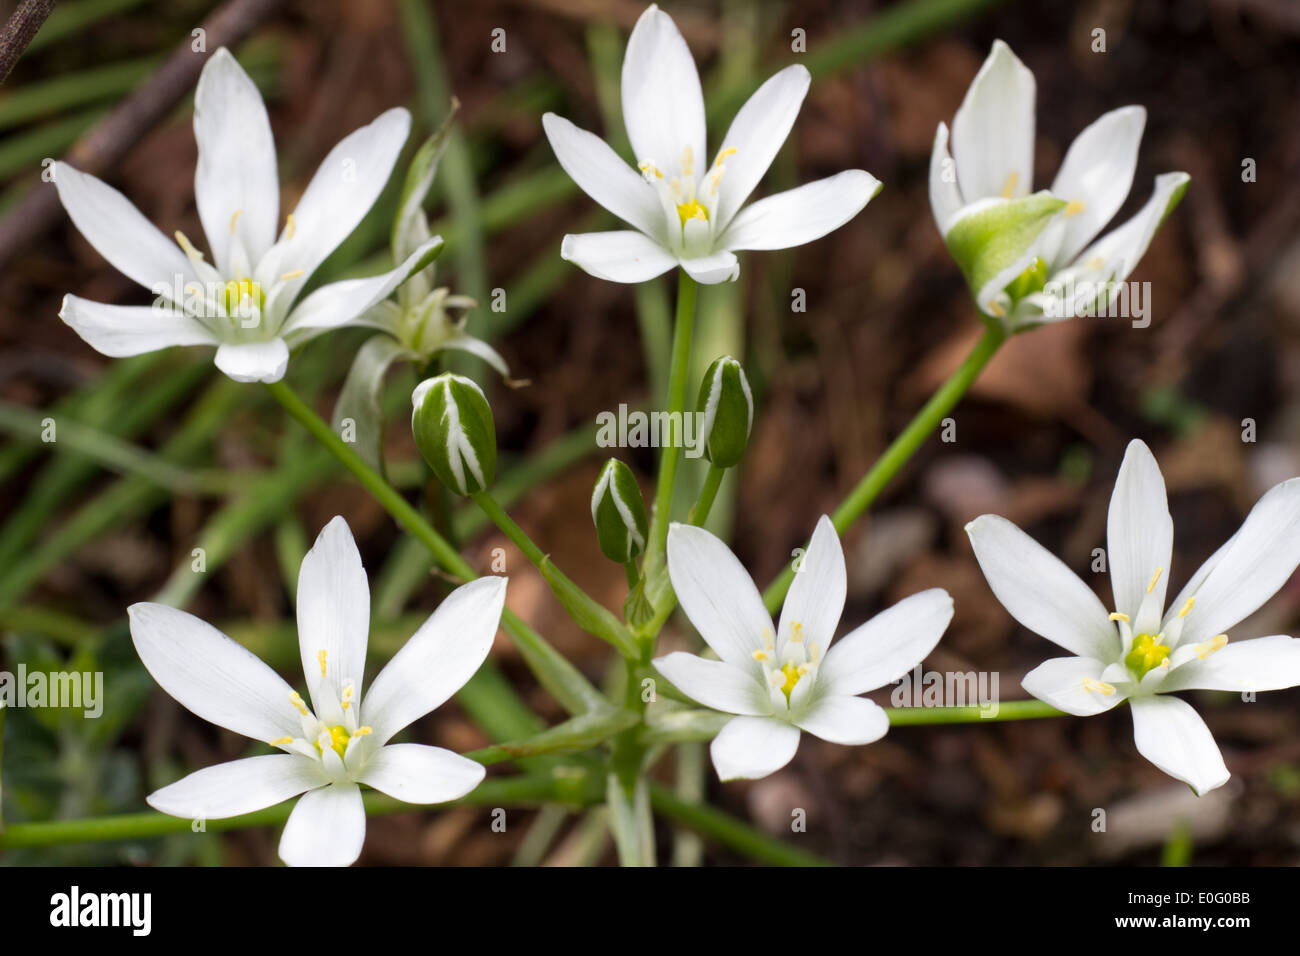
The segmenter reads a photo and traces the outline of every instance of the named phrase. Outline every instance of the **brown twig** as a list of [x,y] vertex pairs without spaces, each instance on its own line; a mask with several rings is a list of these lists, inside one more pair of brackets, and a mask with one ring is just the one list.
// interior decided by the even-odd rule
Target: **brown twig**
[[55,0],[21,0],[17,8],[10,17],[0,35],[0,84],[4,83],[12,69],[35,35],[52,11]]
[[[103,120],[79,139],[64,158],[80,170],[99,174],[116,164],[152,127],[166,116],[195,84],[208,54],[193,52],[191,38],[187,37],[153,77],[127,97]],[[20,251],[58,220],[59,204],[54,188],[47,186],[34,188],[0,223],[0,267],[4,266]],[[283,0],[230,0],[202,24],[207,52],[237,44],[263,22],[282,4]]]

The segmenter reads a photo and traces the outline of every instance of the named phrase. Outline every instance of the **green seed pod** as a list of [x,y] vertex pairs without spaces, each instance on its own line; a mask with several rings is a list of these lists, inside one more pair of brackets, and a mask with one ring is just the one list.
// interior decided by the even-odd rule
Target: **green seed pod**
[[449,372],[421,382],[412,393],[413,412],[412,429],[419,451],[444,486],[464,497],[488,489],[494,482],[497,450],[494,421],[490,407],[480,387],[470,379]]
[[730,356],[722,356],[710,365],[702,382],[696,409],[701,416],[700,437],[707,459],[718,468],[729,468],[738,464],[745,452],[752,424],[754,407],[751,389],[740,363]]
[[625,563],[636,558],[644,549],[648,533],[648,521],[640,490],[631,469],[621,461],[611,458],[603,468],[593,490],[591,509],[601,551],[609,560]]

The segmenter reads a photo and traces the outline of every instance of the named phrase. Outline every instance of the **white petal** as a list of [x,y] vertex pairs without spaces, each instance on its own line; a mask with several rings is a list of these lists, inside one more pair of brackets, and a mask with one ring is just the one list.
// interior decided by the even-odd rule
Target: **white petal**
[[708,285],[737,280],[739,273],[739,263],[735,255],[729,251],[721,251],[705,256],[681,260],[680,265],[697,282]]
[[[1084,657],[1061,657],[1047,660],[1028,673],[1022,681],[1022,687],[1033,696],[1064,712],[1077,716],[1089,716],[1109,710],[1126,698],[1123,690],[1105,682],[1103,672],[1106,668],[1102,662]],[[1105,693],[1105,686],[1113,688],[1110,694]]]
[[214,360],[217,367],[231,379],[241,382],[277,382],[284,376],[289,358],[289,351],[284,339],[276,338],[265,342],[235,343],[222,344],[218,349]]
[[882,687],[897,680],[918,665],[937,644],[953,615],[953,600],[945,590],[935,588],[910,596],[877,615],[842,638],[827,653],[817,673],[818,688],[831,695],[852,696]]
[[470,582],[451,592],[415,634],[378,674],[362,704],[362,721],[372,727],[375,744],[383,744],[395,733],[439,706],[464,685],[486,659],[499,625],[505,598],[507,578],[485,577]]
[[[1260,607],[1284,585],[1300,563],[1300,479],[1292,479],[1273,487],[1259,500],[1231,540],[1207,562],[1209,573],[1198,572],[1193,581],[1199,581],[1199,588],[1187,596],[1195,596],[1195,604],[1184,620],[1180,644],[1202,642],[1228,630]],[[1170,617],[1182,609],[1182,604],[1170,606]]]
[[[1232,692],[1280,690],[1300,685],[1300,641],[1284,634],[1247,640],[1230,642],[1219,650],[1208,652],[1202,660],[1194,651],[1191,659],[1174,667],[1161,684],[1161,692],[1191,689],[1215,690]],[[1184,643],[1181,647],[1191,650],[1196,646]]]
[[714,229],[724,230],[767,171],[789,134],[810,84],[811,75],[803,65],[792,65],[773,75],[751,96],[737,114],[721,143],[719,156],[725,170],[718,184],[718,195],[713,211]]
[[299,800],[288,819],[279,844],[279,856],[290,866],[349,866],[359,857],[364,842],[366,819],[360,789],[354,784],[345,782],[310,791]]
[[1033,75],[1002,40],[997,40],[969,89],[954,119],[952,140],[961,192],[967,204],[980,199],[999,197],[1014,198],[1028,195],[1032,189],[1035,124],[1035,83]]
[[241,759],[204,768],[147,796],[149,805],[163,813],[193,820],[218,819],[240,815],[275,805],[311,789],[327,785],[328,781],[319,763],[306,757],[293,754],[272,754]]
[[578,186],[600,205],[637,229],[662,241],[666,234],[665,214],[654,188],[644,178],[625,163],[605,141],[565,119],[549,112],[543,116],[543,127],[559,163]]
[[882,708],[868,699],[854,696],[832,695],[819,698],[810,709],[795,721],[800,728],[828,742],[846,745],[860,745],[870,743],[883,737],[889,728],[889,719]]
[[722,541],[704,529],[674,522],[670,527],[667,542],[667,560],[669,575],[680,605],[701,636],[722,660],[740,668],[752,666],[754,653],[775,640],[771,619],[752,580],[736,557]]
[[939,123],[932,150],[929,174],[929,195],[932,213],[940,233],[946,235],[948,227],[962,208],[963,200],[957,181],[956,167],[948,148],[949,132],[947,124]]
[[640,17],[630,36],[623,63],[621,84],[623,115],[636,162],[654,162],[667,178],[680,175],[683,149],[690,149],[695,175],[699,175],[709,160],[705,153],[705,115],[703,98],[696,66],[685,41],[669,15],[652,4]]
[[136,603],[127,610],[133,642],[145,668],[169,695],[202,719],[250,738],[268,742],[282,736],[300,736],[302,731],[298,713],[289,701],[294,690],[257,656],[210,625],[185,612],[156,603]]
[[1188,784],[1199,796],[1226,783],[1230,775],[1209,729],[1190,705],[1176,697],[1157,695],[1131,699],[1130,705],[1133,713],[1135,740],[1138,751],[1164,772]]
[[759,680],[757,666],[741,667],[722,661],[709,660],[684,652],[675,652],[653,661],[656,669],[683,693],[707,707],[732,714],[759,716],[772,713],[771,702],[765,686]]
[[819,520],[784,603],[778,628],[777,651],[781,651],[792,635],[794,624],[799,623],[799,634],[795,635],[809,647],[816,644],[823,653],[829,648],[842,614],[847,592],[847,581],[844,557],[838,534],[829,517],[824,514]]
[[[370,596],[368,582],[356,544],[345,520],[337,515],[324,528],[302,561],[297,585],[297,619],[301,659],[316,715],[328,724],[342,723],[341,697],[344,686],[349,682],[354,686],[354,705],[361,701],[370,619]],[[319,656],[322,652],[326,655],[323,666]]]
[[382,747],[365,765],[358,781],[404,802],[418,804],[442,803],[460,798],[475,789],[484,778],[486,768],[475,762],[446,749],[418,744],[396,744]]
[[1077,655],[1107,661],[1115,659],[1120,651],[1117,632],[1100,600],[1068,567],[1012,523],[998,516],[983,515],[966,526],[976,557],[994,594],[1012,616],[1027,628]]
[[1062,244],[1056,257],[1055,266],[1067,265],[1090,242],[1120,209],[1131,188],[1146,117],[1146,110],[1140,106],[1128,106],[1106,113],[1082,131],[1070,146],[1052,186],[1052,193],[1061,199],[1082,205],[1067,207]]
[[881,188],[881,182],[864,170],[848,170],[765,198],[749,205],[738,213],[717,241],[717,247],[732,250],[772,250],[798,246],[820,238],[853,218]]
[[[1165,483],[1150,449],[1138,439],[1130,442],[1116,480],[1109,507],[1107,531],[1109,570],[1116,610],[1132,617],[1133,633],[1155,633],[1164,607],[1172,551],[1173,525],[1168,508]],[[1154,583],[1147,606],[1153,619],[1138,621],[1138,611],[1147,598],[1153,577]]]
[[90,244],[119,272],[157,294],[169,295],[178,285],[182,286],[197,279],[188,259],[177,244],[168,239],[142,215],[126,197],[94,176],[79,171],[63,162],[55,165],[55,182],[59,198],[73,223]]
[[576,264],[589,274],[605,280],[624,283],[640,283],[658,276],[677,265],[676,258],[648,236],[636,231],[615,231],[566,235],[562,243],[561,258]]
[[279,190],[275,147],[264,103],[255,85],[224,46],[216,51],[203,67],[195,94],[194,130],[199,152],[194,185],[197,206],[215,263],[225,276],[236,276],[229,255],[232,236],[238,236],[252,266],[274,242],[279,208]]
[[142,354],[173,346],[192,345],[218,345],[218,340],[200,321],[184,313],[151,306],[120,306],[104,304],[66,294],[58,316],[89,345],[102,354],[112,357],[122,357]]
[[405,109],[398,107],[384,112],[371,123],[353,132],[339,142],[323,160],[293,212],[294,226],[291,237],[285,232],[277,245],[280,254],[275,257],[278,269],[283,273],[302,269],[303,275],[291,281],[296,293],[326,257],[346,239],[370,210],[387,182],[409,132],[410,116]]
[[1079,255],[1075,265],[1087,274],[1107,277],[1116,282],[1123,282],[1133,272],[1163,221],[1181,199],[1190,178],[1185,172],[1172,172],[1156,176],[1153,194],[1146,204],[1128,221],[1108,233]]
[[786,722],[772,718],[748,716],[738,716],[729,721],[714,739],[709,750],[716,771],[722,780],[753,779],[764,777],[782,768],[794,757],[799,742],[800,732],[798,728]]
[[369,324],[361,321],[363,314],[373,306],[386,299],[392,292],[412,275],[428,264],[432,255],[442,244],[442,237],[436,236],[425,241],[402,263],[387,272],[364,278],[345,280],[325,285],[310,294],[292,310],[281,328],[282,334],[292,334],[295,345],[310,336],[303,334],[305,330],[326,330],[350,324]]

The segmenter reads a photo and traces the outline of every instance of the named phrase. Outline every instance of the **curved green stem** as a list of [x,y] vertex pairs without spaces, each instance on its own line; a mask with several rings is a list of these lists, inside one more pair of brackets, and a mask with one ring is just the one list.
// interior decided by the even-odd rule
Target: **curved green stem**
[[979,706],[929,707],[904,707],[884,708],[892,726],[911,726],[1011,721],[1070,716],[1037,699],[1028,699],[1002,702],[998,703],[995,710]]
[[725,474],[725,470],[711,463],[698,499],[690,514],[690,523],[699,526],[705,525],[723,478]]
[[[922,408],[855,487],[831,516],[836,529],[841,535],[863,514],[889,482],[910,459],[966,392],[1006,338],[1006,334],[996,322],[989,322],[983,335],[962,364]],[[763,597],[769,612],[776,612],[793,582],[793,565],[788,565],[764,592]]]
[[[278,402],[349,470],[404,529],[427,547],[441,568],[467,582],[477,577],[471,565],[425,520],[423,516],[323,420],[281,380],[265,385]],[[561,655],[539,634],[507,608],[502,615],[502,626],[511,637],[540,683],[568,711],[575,714],[609,706],[603,697],[570,662]]]

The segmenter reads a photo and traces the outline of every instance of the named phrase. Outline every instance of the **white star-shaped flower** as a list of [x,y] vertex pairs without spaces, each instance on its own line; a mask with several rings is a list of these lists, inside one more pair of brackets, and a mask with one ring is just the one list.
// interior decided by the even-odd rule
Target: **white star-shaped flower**
[[682,692],[708,708],[739,715],[727,722],[710,747],[713,763],[722,780],[763,777],[783,767],[795,756],[802,730],[833,743],[852,745],[874,742],[886,733],[890,721],[882,708],[859,695],[886,685],[909,673],[937,644],[953,614],[953,600],[943,589],[931,589],[906,598],[832,644],[846,598],[846,569],[840,541],[828,516],[821,517],[786,600],[776,629],[751,578],[724,543],[702,528],[674,523],[670,529],[667,548],[669,575],[682,608],[719,661],[679,651],[653,661],[656,668]]
[[1165,611],[1173,533],[1163,477],[1147,445],[1135,440],[1128,447],[1110,502],[1106,547],[1116,612],[1109,614],[1095,593],[1054,556],[1006,519],[986,514],[966,526],[975,554],[995,596],[1019,623],[1076,655],[1048,660],[1026,675],[1022,685],[1031,695],[1077,717],[1101,713],[1129,700],[1138,751],[1155,765],[1201,794],[1225,784],[1230,775],[1209,729],[1189,704],[1169,693],[1197,689],[1237,692],[1275,690],[1300,685],[1300,640],[1280,635],[1230,642],[1225,632],[1254,612],[1286,583],[1300,562],[1300,479],[1287,480],[1266,492],[1233,537],[1205,562]]
[[381,275],[332,283],[297,301],[300,292],[326,257],[356,228],[381,193],[410,130],[408,111],[396,107],[340,141],[326,157],[277,236],[280,196],[275,148],[265,106],[253,82],[224,47],[205,63],[195,95],[194,127],[198,148],[194,193],[212,262],[178,231],[170,241],[116,189],[60,161],[54,174],[59,197],[75,226],[96,250],[121,273],[154,292],[154,305],[118,306],[66,295],[59,316],[95,349],[113,358],[134,355],[178,345],[216,345],[215,365],[236,381],[278,382],[286,370],[290,347],[332,328],[349,324],[434,258],[442,239],[431,237],[394,269]]
[[507,579],[486,576],[454,590],[362,693],[369,624],[369,589],[360,557],[346,522],[337,516],[323,529],[300,569],[297,606],[300,651],[311,705],[267,665],[241,645],[198,618],[162,604],[138,603],[129,608],[132,639],[145,667],[164,690],[193,713],[214,724],[278,748],[282,753],[249,757],[205,768],[151,794],[147,802],[163,813],[193,819],[217,819],[251,812],[303,794],[291,813],[279,844],[279,855],[290,865],[349,865],[360,855],[367,823],[360,789],[361,783],[411,804],[442,803],[472,791],[484,777],[483,766],[445,749],[412,743],[388,743],[396,733],[440,705],[467,682],[486,658],[499,625]]
[[772,162],[791,130],[811,78],[804,66],[789,66],[766,81],[739,111],[710,163],[706,151],[705,107],[696,67],[685,41],[670,16],[653,4],[641,15],[629,39],[622,70],[622,103],[624,120],[637,165],[634,171],[599,137],[550,112],[543,117],[544,128],[560,165],[591,198],[635,229],[564,237],[561,255],[598,278],[627,283],[643,282],[679,265],[701,284],[734,280],[740,273],[735,251],[784,249],[816,240],[853,218],[879,190],[881,182],[863,170],[848,170],[742,207]]
[[930,201],[935,222],[967,276],[979,308],[1013,328],[1082,313],[1085,308],[1108,302],[1112,284],[1122,283],[1136,267],[1158,229],[1185,192],[1190,177],[1182,171],[1157,175],[1152,197],[1130,220],[1100,238],[1095,238],[1123,205],[1132,185],[1146,113],[1142,106],[1127,106],[1105,114],[1081,132],[1070,146],[1050,189],[1032,194],[1036,90],[1034,76],[1003,41],[998,40],[972,83],[954,119],[951,138],[955,161],[949,150],[949,128],[939,124],[930,165]]

